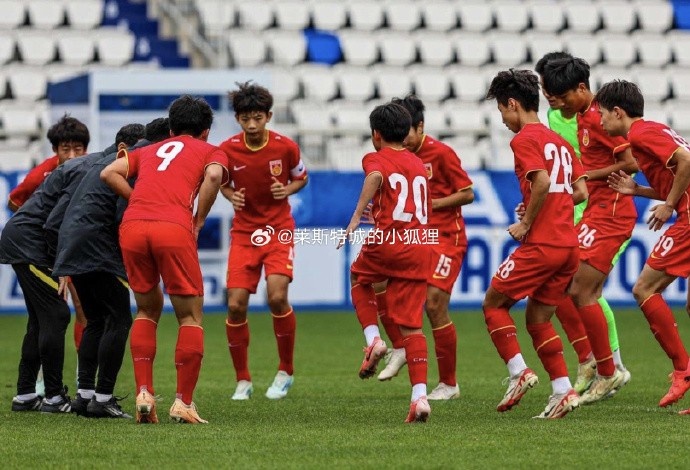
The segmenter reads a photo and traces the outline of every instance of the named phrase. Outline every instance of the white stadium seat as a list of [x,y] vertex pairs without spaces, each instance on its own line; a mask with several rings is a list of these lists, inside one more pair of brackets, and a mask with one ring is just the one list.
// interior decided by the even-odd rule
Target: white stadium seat
[[333,124],[331,115],[324,103],[301,100],[295,100],[290,103],[290,108],[300,132],[309,133],[329,132],[333,130]]
[[551,52],[562,51],[564,48],[562,37],[546,33],[526,33],[525,37],[528,49],[529,48],[532,61],[532,64],[536,64],[544,55]]
[[652,103],[645,103],[644,112],[644,119],[653,121],[663,123],[668,125],[670,121],[667,109],[663,106],[658,104]]
[[267,52],[267,46],[263,37],[252,31],[234,30],[227,34],[227,38],[231,61],[235,67],[252,67],[261,64],[266,60]]
[[634,33],[632,37],[637,49],[640,62],[642,65],[650,67],[660,67],[664,66],[670,62],[672,58],[671,45],[668,39],[663,35],[641,31]]
[[263,66],[262,71],[270,72],[271,78],[271,84],[270,89],[275,101],[278,103],[286,103],[294,99],[299,95],[300,89],[300,82],[298,76],[291,68],[283,67],[269,67]]
[[478,32],[482,32],[492,27],[493,21],[493,11],[490,4],[487,2],[474,0],[464,1],[458,3],[458,12],[460,19],[461,28],[465,31]]
[[415,41],[411,35],[403,33],[393,33],[385,31],[381,31],[377,36],[382,59],[384,63],[391,65],[402,66],[407,65],[415,61],[417,53]]
[[21,25],[25,21],[26,15],[25,5],[24,2],[15,0],[0,0],[0,11],[3,13],[0,16],[0,29],[13,29]]
[[450,124],[450,128],[461,134],[485,134],[488,130],[488,126],[487,117],[483,108],[477,105],[473,105],[466,103],[450,102],[444,106],[446,112],[449,118]]
[[637,19],[636,10],[628,1],[618,0],[607,0],[599,3],[604,27],[609,32],[616,32],[625,33],[631,31],[636,25]]
[[231,2],[220,0],[196,0],[196,6],[204,29],[207,34],[213,36],[218,36],[225,30],[234,25],[236,12],[235,5]]
[[565,50],[576,57],[584,59],[591,66],[595,65],[601,61],[601,51],[600,44],[588,34],[569,33],[562,35]]
[[350,23],[353,29],[371,31],[377,30],[383,23],[384,19],[384,12],[381,2],[373,2],[369,0],[354,0],[348,3],[348,7]]
[[373,69],[374,79],[377,85],[379,97],[385,100],[388,100],[394,97],[403,97],[412,91],[412,84],[410,75],[400,68],[382,65],[378,65]]
[[455,6],[452,2],[435,0],[437,1],[426,1],[421,3],[422,12],[426,29],[432,31],[444,32],[456,27],[458,20],[457,12]]
[[338,81],[341,98],[351,101],[365,101],[374,97],[375,91],[375,83],[373,75],[367,68],[361,67],[356,67],[345,65],[338,65],[332,69]]
[[638,1],[633,4],[637,10],[640,26],[642,30],[655,33],[662,33],[672,28],[673,24],[673,6],[671,2],[665,1],[654,2],[642,1]]
[[524,38],[520,35],[505,33],[496,33],[490,36],[489,41],[495,63],[501,65],[509,67],[513,67],[523,63],[527,60],[527,47]]
[[62,33],[57,38],[57,47],[62,63],[69,65],[81,66],[93,61],[95,52],[95,46],[94,37],[83,32],[75,34],[68,34]]
[[17,32],[16,37],[19,52],[23,62],[29,65],[44,65],[54,60],[56,48],[54,38],[51,32],[35,31],[22,31],[21,33]]
[[65,11],[70,27],[76,29],[92,29],[98,27],[101,23],[103,18],[104,2],[100,0],[65,0]]
[[330,163],[334,169],[346,171],[361,171],[362,167],[362,159],[364,155],[373,151],[370,143],[363,144],[360,136],[346,136],[337,138],[329,139],[326,143],[326,151]]
[[301,78],[305,98],[312,100],[324,102],[335,98],[338,92],[337,82],[333,71],[328,67],[316,64],[305,63],[295,69]]
[[421,61],[424,65],[443,66],[452,62],[454,57],[454,51],[452,42],[448,40],[447,34],[430,32],[423,30],[415,36],[420,55]]
[[446,68],[446,73],[452,85],[456,99],[462,101],[476,102],[485,98],[487,87],[486,79],[482,72],[479,68],[456,66]]
[[15,47],[16,43],[14,37],[8,34],[0,34],[0,64],[4,64],[11,61],[13,59],[15,52]]
[[445,111],[442,107],[432,103],[425,103],[424,120],[424,132],[432,135],[437,136],[448,132],[448,120]]
[[575,3],[566,3],[564,6],[564,10],[567,20],[569,30],[575,32],[589,33],[599,28],[601,21],[600,11],[596,6],[590,3],[580,2]]
[[39,130],[39,120],[36,112],[33,108],[10,106],[3,106],[0,110],[0,119],[2,122],[2,129],[6,135],[35,135]]
[[676,69],[671,73],[669,78],[673,89],[674,96],[676,100],[690,101],[690,71],[680,69]]
[[366,66],[378,61],[379,51],[378,44],[375,37],[372,33],[365,31],[353,31],[343,30],[338,33],[339,37],[343,59],[348,63],[352,65]]
[[475,33],[459,33],[451,36],[457,54],[458,62],[464,66],[478,66],[487,63],[490,59],[491,52],[488,38],[484,35]]
[[667,37],[670,43],[677,65],[690,66],[690,33],[683,31],[676,31],[668,33]]
[[307,2],[299,0],[281,0],[274,3],[273,7],[278,28],[285,30],[302,30],[308,26],[310,22],[310,8]]
[[274,13],[272,4],[266,0],[253,0],[250,2],[241,2],[236,4],[239,18],[239,23],[243,28],[255,30],[263,30],[271,27],[274,21]]
[[435,67],[415,67],[408,70],[411,72],[416,95],[425,102],[437,102],[449,97],[451,88],[448,78]]
[[8,82],[14,98],[21,101],[34,101],[41,98],[46,95],[47,79],[46,74],[41,68],[35,67],[21,67],[8,70]]
[[410,31],[415,29],[420,26],[421,18],[421,14],[419,4],[408,0],[389,0],[384,2],[384,10],[387,20],[389,28],[396,31]]
[[564,25],[565,18],[562,5],[553,1],[545,0],[532,0],[527,3],[527,7],[532,21],[532,28],[534,31],[554,33],[560,31]]
[[273,63],[278,65],[291,66],[304,62],[306,55],[306,40],[302,31],[279,31],[271,31],[264,35],[266,39],[268,47]]
[[113,30],[106,32],[101,27],[96,38],[96,45],[99,57],[101,63],[105,65],[119,66],[131,61],[134,55],[135,37],[130,33],[126,31],[121,31]]
[[497,28],[501,31],[517,33],[527,29],[529,22],[529,17],[528,10],[525,4],[517,0],[497,0],[491,3],[495,19],[496,17]]
[[687,101],[671,107],[668,114],[670,127],[683,136],[690,137],[690,108]]
[[340,132],[347,134],[366,135],[370,133],[369,122],[369,114],[371,110],[359,103],[354,103],[337,101],[330,104],[330,113],[334,119],[336,129]]
[[346,2],[338,1],[323,1],[319,0],[311,3],[312,12],[312,18],[315,29],[326,30],[337,30],[343,27],[347,21],[347,6]]
[[669,79],[664,71],[654,68],[642,68],[640,67],[633,70],[633,80],[639,87],[646,101],[645,106],[646,108],[648,103],[653,102],[657,102],[667,99],[670,93]]
[[618,79],[629,81],[634,81],[634,75],[630,69],[617,67],[611,67],[605,64],[601,64],[592,68],[590,72],[590,86],[593,91],[595,91],[606,83]]
[[53,29],[60,25],[64,22],[65,14],[63,3],[61,1],[51,0],[31,0],[27,5],[30,23],[34,28],[47,29]]
[[603,53],[604,61],[607,65],[614,67],[626,67],[633,63],[637,60],[637,50],[634,41],[631,41],[629,35],[619,34],[613,34],[606,32],[602,32],[597,35],[597,39],[601,47]]

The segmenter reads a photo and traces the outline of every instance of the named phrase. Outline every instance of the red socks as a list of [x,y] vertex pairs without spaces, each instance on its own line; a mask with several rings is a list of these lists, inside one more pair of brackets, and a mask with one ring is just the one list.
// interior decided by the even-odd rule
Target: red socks
[[579,312],[573,302],[571,297],[567,296],[558,306],[556,310],[556,316],[560,322],[563,329],[569,341],[577,354],[579,363],[581,364],[586,362],[592,353],[592,349]]
[[563,377],[568,377],[567,367],[564,359],[562,342],[550,321],[545,323],[527,324],[527,330],[532,338],[534,348],[544,367],[552,380]]
[[153,381],[153,364],[156,354],[156,335],[157,323],[151,320],[140,318],[134,320],[130,335],[130,350],[132,355],[137,394],[143,389],[147,389],[149,393],[154,394]]
[[605,316],[602,309],[598,303],[578,308],[581,318],[586,330],[594,356],[596,360],[598,373],[602,376],[611,376],[616,372],[609,340],[608,331],[608,327]]
[[501,308],[486,308],[484,311],[485,321],[491,338],[499,354],[506,364],[512,358],[516,355],[521,353],[520,347],[517,338],[517,333],[515,325],[507,309]]
[[650,326],[655,338],[672,361],[675,370],[685,370],[688,366],[688,354],[678,333],[677,324],[671,310],[664,300],[661,294],[657,293],[647,298],[640,306]]
[[435,346],[435,350],[438,366],[440,382],[453,386],[457,385],[456,378],[457,339],[456,328],[452,322],[442,327],[432,330]]
[[428,362],[427,353],[427,345],[425,336],[422,334],[413,334],[403,338],[403,345],[405,350],[410,382],[412,386],[419,384],[427,384],[427,379]]
[[369,326],[378,326],[378,317],[376,300],[373,288],[370,284],[366,285],[356,284],[351,289],[351,295],[354,308],[358,319],[363,329]]
[[377,293],[375,295],[378,313],[378,317],[386,332],[392,344],[393,348],[398,349],[403,348],[403,337],[398,326],[387,314],[387,305],[385,292]]
[[272,313],[274,331],[277,343],[279,359],[279,369],[285,372],[289,375],[293,375],[293,360],[296,325],[296,319],[293,311],[291,308],[288,312],[277,315]]
[[175,353],[175,363],[177,371],[177,398],[180,398],[186,405],[190,405],[192,402],[193,393],[197,383],[204,351],[204,332],[202,326],[192,325],[183,325],[179,327],[178,336]]
[[231,324],[226,319],[226,334],[231,357],[236,374],[236,381],[244,380],[251,381],[251,378],[248,367],[248,349],[250,336],[248,324],[247,320],[240,324]]
[[74,332],[73,330],[75,348],[78,352],[84,331],[86,325],[75,320],[74,327]]

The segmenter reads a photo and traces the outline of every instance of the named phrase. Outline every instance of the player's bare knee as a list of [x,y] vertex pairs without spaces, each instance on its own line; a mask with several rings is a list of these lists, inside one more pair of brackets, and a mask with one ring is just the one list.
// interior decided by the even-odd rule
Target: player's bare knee
[[450,316],[449,318],[447,307],[441,299],[437,297],[432,296],[427,299],[426,308],[427,318],[428,316],[432,328],[437,328],[446,325],[450,322]]
[[646,298],[653,294],[653,291],[648,284],[644,282],[640,279],[638,279],[632,289],[632,293],[634,297],[638,304],[642,303]]
[[237,299],[230,299],[228,303],[228,320],[233,323],[237,323],[242,322],[246,320],[247,312],[247,303]]
[[287,312],[290,308],[289,303],[287,297],[287,293],[280,292],[278,293],[272,293],[268,295],[268,304],[271,312],[276,313],[282,313]]

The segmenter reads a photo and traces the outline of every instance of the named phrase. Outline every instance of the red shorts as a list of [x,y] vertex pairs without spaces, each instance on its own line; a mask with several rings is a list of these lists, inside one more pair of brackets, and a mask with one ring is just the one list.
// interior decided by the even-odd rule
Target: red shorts
[[236,288],[246,289],[251,293],[255,293],[258,285],[263,267],[266,277],[275,274],[287,276],[291,281],[293,277],[294,244],[290,243],[283,243],[278,242],[267,244],[263,246],[231,244],[228,256],[228,267],[226,279],[226,285],[227,289]]
[[467,245],[458,246],[451,244],[441,244],[437,245],[433,245],[433,260],[432,271],[427,281],[429,285],[436,287],[449,294],[452,292],[452,289],[459,275],[465,254],[467,250]]
[[646,262],[653,269],[664,272],[668,275],[685,278],[690,276],[690,226],[686,224],[680,224],[677,222],[668,228],[660,238]]
[[523,244],[516,249],[499,267],[492,279],[491,286],[499,292],[517,301],[528,296],[547,305],[558,305],[567,295],[566,291],[579,265],[579,251],[577,247],[557,247],[532,244]]
[[146,293],[159,284],[161,277],[168,294],[181,295],[203,296],[203,281],[198,259],[197,244],[193,232],[177,223],[145,220],[130,220],[121,224],[119,231],[121,249],[130,287],[136,293]]
[[577,226],[578,237],[580,245],[580,260],[587,263],[602,273],[607,274],[612,270],[613,261],[621,247],[631,236],[637,219],[631,218],[589,218],[585,216]]

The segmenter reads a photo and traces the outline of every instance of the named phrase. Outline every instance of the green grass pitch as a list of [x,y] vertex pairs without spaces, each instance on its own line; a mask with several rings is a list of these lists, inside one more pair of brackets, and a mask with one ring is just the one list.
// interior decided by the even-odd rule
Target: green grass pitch
[[[453,313],[459,336],[458,374],[462,398],[450,402],[434,403],[428,424],[403,425],[409,401],[407,370],[391,382],[363,381],[356,376],[362,357],[363,336],[353,313],[298,313],[295,385],[286,399],[274,402],[263,397],[277,367],[277,354],[269,315],[251,314],[250,364],[256,393],[249,402],[231,402],[234,379],[226,343],[223,314],[205,316],[205,356],[195,399],[201,415],[211,423],[205,426],[177,425],[167,420],[167,411],[174,397],[175,370],[172,361],[177,325],[173,316],[164,316],[159,329],[155,376],[161,425],[140,426],[125,420],[91,420],[73,415],[61,416],[9,412],[14,393],[19,350],[25,324],[25,316],[0,316],[0,455],[6,468],[270,468],[547,468],[687,468],[690,417],[678,416],[675,412],[690,405],[690,396],[669,410],[657,408],[658,399],[667,391],[671,365],[652,336],[640,311],[617,309],[623,358],[632,373],[632,380],[615,398],[577,410],[562,420],[547,421],[530,419],[544,409],[550,391],[550,383],[530,344],[521,312],[514,314],[526,359],[542,380],[514,410],[500,415],[494,408],[506,389],[501,383],[507,372],[489,339],[480,313]],[[123,408],[133,414],[133,372],[128,351],[115,393],[130,396],[122,402]],[[64,379],[74,394],[75,352],[69,335]],[[690,346],[690,322],[682,309],[675,309],[681,333]],[[430,357],[430,389],[436,385],[437,375],[433,353]],[[569,344],[564,345],[572,376],[576,360]]]

